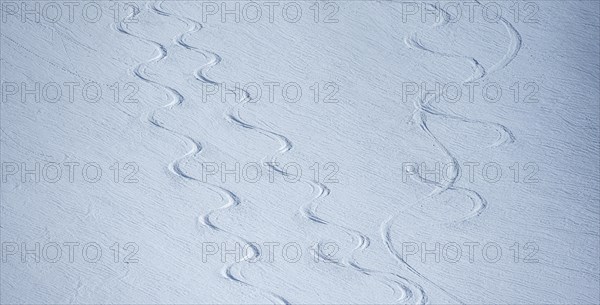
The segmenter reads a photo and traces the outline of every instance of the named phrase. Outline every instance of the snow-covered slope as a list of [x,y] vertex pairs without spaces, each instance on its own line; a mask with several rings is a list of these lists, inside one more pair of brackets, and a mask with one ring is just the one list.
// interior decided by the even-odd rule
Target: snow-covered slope
[[600,302],[599,120],[600,8],[596,1],[403,2],[399,1],[303,1],[25,2],[3,1],[0,28],[2,100],[1,105],[1,236],[0,303],[237,304],[389,304],[393,303],[468,304],[596,304]]

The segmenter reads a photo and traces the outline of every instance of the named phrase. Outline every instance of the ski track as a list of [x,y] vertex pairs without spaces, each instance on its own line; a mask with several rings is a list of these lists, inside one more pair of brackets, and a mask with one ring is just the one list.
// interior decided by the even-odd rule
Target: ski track
[[376,280],[393,289],[394,295],[401,293],[401,296],[394,300],[400,304],[403,304],[414,298],[418,298],[416,302],[419,304],[423,304],[427,303],[428,298],[423,288],[417,283],[395,273],[386,272],[363,267],[356,261],[355,256],[359,251],[364,251],[370,246],[371,242],[368,236],[357,230],[325,220],[317,214],[318,203],[317,199],[328,196],[331,192],[326,186],[321,183],[309,180],[309,182],[318,195],[312,200],[300,208],[304,217],[313,222],[320,225],[328,225],[339,228],[352,238],[356,245],[351,251],[349,256],[343,258],[342,262],[333,259],[323,252],[323,242],[319,241],[313,250],[320,259],[331,262],[340,267],[350,268],[368,276],[373,276]]
[[[234,193],[229,190],[217,186],[211,185],[214,191],[217,187],[217,192],[228,202],[219,208],[210,211],[199,217],[200,221],[206,226],[215,231],[219,232],[223,232],[233,236],[252,251],[243,257],[239,262],[235,262],[224,266],[221,271],[221,275],[225,278],[229,280],[261,291],[267,295],[268,299],[275,303],[290,304],[284,297],[250,283],[244,278],[241,272],[241,268],[236,274],[233,268],[240,263],[258,258],[261,254],[259,249],[253,244],[244,238],[218,226],[211,220],[211,216],[220,211],[224,211],[242,204],[242,200]],[[205,50],[201,50],[185,42],[185,37],[190,34],[197,32],[203,28],[201,23],[189,18],[172,14],[166,11],[162,7],[162,1],[158,1],[148,5],[152,11],[160,15],[173,17],[189,25],[188,31],[181,33],[174,38],[174,43],[187,49],[199,53],[211,61],[202,66],[193,73],[196,78],[204,83],[217,84],[205,76],[205,71],[216,65],[220,62],[220,56],[214,53]],[[171,164],[175,172],[187,179],[200,182],[199,180],[184,173],[179,166],[179,161]],[[184,158],[193,155],[190,151]]]
[[[259,249],[247,240],[228,231],[214,224],[210,217],[216,212],[228,210],[241,204],[241,199],[234,193],[224,188],[201,181],[185,173],[180,166],[181,162],[200,153],[203,148],[199,141],[166,127],[155,118],[155,114],[158,110],[171,108],[182,104],[185,98],[175,89],[148,78],[143,71],[147,65],[161,61],[168,56],[167,48],[158,42],[135,35],[128,31],[122,21],[115,27],[118,31],[151,44],[159,51],[159,55],[138,65],[133,71],[134,75],[143,81],[164,89],[172,97],[169,103],[150,112],[147,117],[148,121],[155,126],[170,132],[193,144],[192,149],[183,156],[171,162],[168,167],[172,173],[187,180],[199,182],[220,195],[226,202],[223,206],[212,210],[199,217],[199,221],[214,231],[226,233],[233,236],[251,249],[240,261],[224,266],[221,272],[224,277],[230,280],[265,292],[270,300],[276,303],[290,304],[285,298],[251,284],[245,280],[240,266],[236,271],[238,264],[261,256]],[[366,275],[374,276],[381,282],[392,289],[395,295],[401,291],[402,296],[396,300],[403,303],[413,298],[417,292],[420,304],[428,303],[428,297],[421,285],[397,274],[361,267],[354,257],[357,252],[366,250],[370,244],[370,239],[362,233],[351,228],[325,220],[317,215],[318,199],[326,197],[330,194],[330,189],[320,182],[302,178],[301,179],[310,186],[315,196],[299,209],[303,217],[317,224],[337,227],[349,235],[356,244],[355,248],[341,262],[332,260],[321,251],[322,240],[317,245],[316,254],[322,259],[331,261],[341,267],[349,267]],[[494,147],[514,142],[515,138],[511,131],[505,126],[497,123],[478,120],[454,114],[445,113],[431,107],[429,101],[417,100],[412,119],[419,122],[419,126],[439,147],[451,161],[455,169],[449,183],[443,184],[420,177],[421,182],[434,186],[433,192],[411,205],[449,190],[463,193],[473,202],[472,212],[456,222],[461,222],[480,215],[488,204],[476,191],[465,188],[453,186],[460,172],[458,161],[446,147],[427,126],[427,115],[438,116],[467,123],[476,123],[494,128],[501,136],[489,147]],[[436,51],[425,47],[413,33],[404,40],[408,47],[445,57],[459,58],[470,61],[474,71],[471,77],[462,83],[470,82],[482,79],[489,74],[506,66],[516,57],[521,45],[521,37],[517,30],[506,19],[501,19],[511,37],[510,47],[504,58],[487,71],[475,58]],[[227,121],[245,129],[254,130],[278,142],[280,146],[274,155],[263,158],[263,164],[283,175],[289,175],[277,166],[276,159],[292,149],[293,145],[289,139],[280,133],[248,123],[240,117],[240,109],[252,99],[248,91],[236,87],[227,91],[242,94],[242,98],[225,112],[224,116]],[[199,53],[210,61],[193,72],[194,77],[201,82],[214,85],[222,85],[207,76],[207,72],[223,60],[218,54],[205,50],[201,50],[185,42],[185,37],[202,29],[201,23],[189,18],[168,13],[161,7],[162,1],[146,6],[155,13],[164,16],[171,16],[191,26],[187,31],[179,34],[173,39],[174,43],[188,50]],[[384,242],[389,252],[411,272],[427,282],[435,286],[458,302],[463,303],[460,299],[429,279],[403,260],[395,248],[391,238],[391,229],[400,212],[382,223],[381,231]],[[435,26],[447,25],[447,17],[443,22]],[[133,11],[133,17],[140,11]]]
[[[317,193],[308,203],[300,207],[301,214],[307,219],[318,224],[329,225],[340,228],[356,242],[356,246],[351,252],[349,257],[344,258],[344,263],[333,261],[336,265],[343,267],[349,267],[368,276],[375,276],[381,282],[392,289],[395,296],[399,291],[403,295],[395,301],[404,303],[415,295],[414,291],[418,291],[419,304],[425,304],[428,296],[420,285],[394,273],[390,273],[362,267],[357,263],[354,257],[357,251],[364,251],[370,244],[370,239],[364,234],[356,230],[324,220],[316,214],[317,204],[315,200],[329,196],[331,190],[322,183],[311,179],[299,178],[311,187],[313,194]],[[277,166],[277,155],[281,156],[293,148],[292,140],[279,133],[247,122],[241,118],[240,109],[253,99],[248,91],[238,87],[231,89],[224,89],[237,95],[238,93],[242,95],[241,99],[224,113],[224,118],[229,122],[245,129],[254,130],[278,142],[280,146],[267,162],[269,156],[265,156],[261,161],[264,165],[285,176],[290,175]],[[197,69],[194,74],[198,80],[208,84],[219,85],[222,84],[209,78],[206,73],[211,68],[219,64],[223,60],[218,54],[208,51],[204,51],[212,57],[210,62]],[[235,264],[223,268],[223,275],[236,281],[241,282],[232,272]],[[213,229],[222,230],[213,225],[206,214],[203,219],[205,224]],[[332,261],[329,257],[316,249],[316,255],[322,259]],[[183,42],[181,34],[176,42],[185,47],[196,49]],[[163,15],[169,15],[154,5],[153,10],[159,11]],[[318,241],[317,249],[321,249],[322,241]],[[277,297],[286,302],[282,297]],[[228,208],[224,206],[220,209]]]
[[[322,183],[314,180],[300,177],[299,179],[310,186],[313,197],[304,205],[299,208],[303,217],[312,222],[323,225],[331,225],[344,231],[356,244],[349,256],[344,258],[342,263],[332,260],[319,250],[324,241],[317,242],[315,254],[322,259],[330,261],[341,267],[349,267],[363,274],[376,277],[378,281],[389,287],[394,291],[394,295],[401,291],[402,296],[395,299],[399,303],[404,303],[415,295],[419,297],[418,304],[425,304],[428,296],[419,284],[399,275],[362,267],[356,261],[354,257],[356,252],[365,250],[370,244],[370,239],[364,234],[354,229],[325,220],[315,213],[318,206],[318,199],[326,197],[331,193],[330,189]],[[278,142],[280,146],[272,156],[266,156],[260,161],[267,167],[284,176],[290,175],[277,165],[277,156],[281,156],[293,148],[292,141],[280,133],[249,123],[241,118],[240,109],[246,104],[252,101],[252,97],[248,91],[238,87],[231,89],[224,89],[232,93],[242,95],[241,99],[224,113],[225,120],[244,129],[254,130]],[[197,79],[212,84],[220,85],[221,84],[210,79],[206,74],[209,69],[221,62],[222,58],[213,53],[214,59],[195,73]]]
[[[365,250],[370,245],[370,239],[364,234],[356,230],[325,220],[316,214],[317,204],[317,200],[328,196],[331,192],[329,188],[322,183],[317,181],[300,177],[299,181],[302,181],[310,186],[314,195],[307,204],[300,207],[300,211],[304,218],[318,224],[325,225],[330,225],[341,229],[350,236],[352,240],[356,242],[356,246],[351,252],[349,257],[344,258],[343,263],[333,260],[321,251],[323,243],[323,241],[319,241],[313,250],[318,257],[324,260],[331,262],[340,267],[349,267],[363,274],[376,277],[378,281],[391,288],[395,295],[401,292],[401,296],[395,300],[399,303],[405,303],[407,300],[415,295],[414,291],[418,291],[418,295],[420,299],[419,303],[425,304],[428,298],[420,285],[405,278],[399,275],[361,267],[354,258],[356,252]],[[226,112],[225,116],[228,121],[238,126],[246,129],[255,130],[268,137],[277,140],[281,145],[274,155],[269,160],[269,156],[264,157],[262,161],[263,165],[267,166],[284,176],[289,176],[289,174],[277,166],[277,155],[282,155],[292,149],[292,142],[286,137],[276,132],[248,123],[242,119],[239,114],[239,109],[246,103],[252,100],[250,94],[242,89],[236,87],[230,91],[239,90],[244,96],[237,106],[233,106]]]
[[[472,208],[468,214],[457,220],[451,221],[451,223],[461,223],[478,216],[486,209],[488,203],[476,190],[460,187],[454,185],[460,173],[460,166],[457,159],[444,144],[428,127],[427,120],[430,115],[462,122],[479,124],[494,128],[499,135],[498,139],[487,147],[496,147],[514,142],[516,138],[510,129],[502,124],[474,119],[451,113],[443,112],[431,106],[431,100],[435,100],[435,95],[425,102],[420,98],[415,100],[412,122],[418,122],[419,126],[438,147],[453,165],[453,173],[448,182],[444,184],[426,179],[415,172],[415,169],[401,169],[408,170],[412,173],[411,177],[415,180],[414,173],[418,176],[420,182],[434,187],[431,193],[423,197],[396,214],[392,216],[382,223],[380,228],[382,237],[388,251],[401,265],[422,280],[436,287],[459,303],[464,304],[462,300],[427,277],[405,261],[393,244],[391,233],[392,227],[396,219],[405,211],[422,201],[448,191],[454,191],[462,194],[472,202]],[[410,48],[449,58],[455,58],[469,61],[473,68],[473,74],[462,84],[483,79],[492,73],[504,68],[517,56],[522,44],[521,36],[511,23],[501,17],[502,22],[506,28],[510,37],[509,48],[501,60],[490,68],[486,69],[473,57],[442,52],[425,47],[414,32],[405,38],[404,42]],[[438,27],[448,24],[449,14],[437,6],[429,4],[433,8],[439,11],[444,17],[442,21],[433,27]],[[474,1],[481,5],[479,1]]]
[[[235,234],[214,224],[211,219],[212,215],[219,211],[224,211],[237,206],[241,204],[241,200],[235,193],[222,187],[202,181],[185,173],[181,168],[181,162],[201,153],[203,147],[200,141],[169,128],[155,118],[156,112],[163,109],[170,109],[175,106],[180,105],[184,102],[185,98],[175,89],[166,85],[150,79],[145,75],[144,71],[147,65],[158,62],[168,56],[167,47],[153,40],[136,35],[128,31],[123,21],[115,25],[115,29],[120,32],[136,38],[152,45],[159,51],[159,55],[134,67],[133,74],[143,81],[163,89],[168,92],[172,100],[167,104],[151,111],[146,117],[147,121],[156,127],[163,129],[184,139],[192,144],[192,149],[181,157],[169,163],[168,168],[171,173],[186,180],[198,182],[217,194],[225,201],[224,205],[198,217],[198,221],[214,231],[229,234],[246,246],[251,250],[242,257],[239,262],[224,266],[221,272],[222,276],[231,281],[260,291],[267,294],[267,298],[275,304],[290,304],[287,300],[278,295],[260,288],[246,281],[240,271],[236,275],[232,270],[236,264],[254,259],[260,256],[260,252],[257,247],[242,237]],[[185,36],[198,31],[202,28],[201,24],[188,18],[176,18],[192,25],[188,30],[176,36],[173,41],[178,45],[208,57],[198,49],[185,43]],[[160,15],[167,16],[172,16],[161,9],[160,3],[147,4],[148,9]],[[135,17],[140,12],[134,8],[131,17]],[[215,62],[212,60],[202,68],[213,66]]]

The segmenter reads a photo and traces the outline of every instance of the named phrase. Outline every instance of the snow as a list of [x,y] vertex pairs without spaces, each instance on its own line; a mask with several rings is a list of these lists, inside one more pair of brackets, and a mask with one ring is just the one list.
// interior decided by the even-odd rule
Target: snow
[[[0,24],[1,128],[1,226],[0,303],[221,304],[423,304],[600,304],[599,46],[600,8],[596,1],[504,1],[494,2],[322,1],[246,2],[242,1],[72,2],[29,2],[3,1]],[[38,11],[23,15],[24,6]]]

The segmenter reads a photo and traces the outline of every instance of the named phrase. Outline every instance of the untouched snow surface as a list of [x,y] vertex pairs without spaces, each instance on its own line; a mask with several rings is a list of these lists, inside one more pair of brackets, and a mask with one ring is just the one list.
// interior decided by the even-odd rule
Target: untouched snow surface
[[3,1],[0,28],[2,98],[1,107],[1,238],[0,303],[67,304],[170,304],[422,304],[596,304],[600,303],[599,220],[599,73],[600,9],[597,1],[402,2],[398,1],[280,1],[48,2]]

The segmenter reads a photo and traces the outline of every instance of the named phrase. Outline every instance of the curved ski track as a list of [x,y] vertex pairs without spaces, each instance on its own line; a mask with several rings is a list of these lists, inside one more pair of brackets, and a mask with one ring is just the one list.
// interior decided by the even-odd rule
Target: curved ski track
[[[185,173],[181,168],[181,162],[200,153],[203,148],[199,141],[167,127],[155,118],[155,114],[158,110],[169,109],[184,102],[185,98],[175,89],[152,79],[146,76],[144,71],[147,65],[158,62],[168,56],[167,47],[155,41],[131,33],[124,24],[123,20],[114,26],[116,30],[152,45],[159,51],[159,55],[145,62],[141,63],[133,69],[133,75],[143,81],[166,91],[171,97],[171,101],[167,104],[151,111],[146,117],[147,121],[154,126],[165,130],[184,139],[192,144],[191,150],[181,157],[169,163],[168,168],[171,173],[186,180],[198,182],[219,195],[225,201],[224,205],[199,217],[199,221],[212,230],[229,234],[252,250],[240,259],[240,263],[254,259],[261,255],[258,248],[244,238],[215,225],[211,220],[211,215],[219,211],[230,209],[241,204],[241,199],[231,191],[219,186],[204,182]],[[232,268],[237,262],[223,267],[222,274],[225,278],[233,282],[258,290],[267,295],[267,298],[275,304],[290,304],[284,298],[276,294],[251,284],[245,280],[241,272],[234,274]],[[176,44],[189,50],[193,50],[208,58],[206,54],[185,42],[185,36],[198,31],[202,28],[201,24],[188,18],[176,17],[191,26],[186,32],[181,33],[173,39]],[[170,14],[162,10],[159,3],[153,3],[146,6],[155,13],[166,16],[170,16]],[[208,68],[214,65],[215,61],[211,60],[208,64],[203,65],[200,70]],[[129,17],[133,17],[140,12],[135,9]]]
[[[419,284],[397,274],[361,267],[354,257],[357,251],[363,251],[369,247],[370,239],[364,234],[354,229],[325,220],[316,214],[318,204],[317,199],[327,197],[331,191],[327,186],[317,181],[300,177],[299,179],[311,187],[313,196],[308,203],[300,207],[301,214],[308,220],[321,225],[330,225],[341,229],[355,241],[356,245],[348,257],[344,258],[343,262],[332,261],[329,257],[320,251],[322,242],[318,241],[315,254],[322,259],[330,261],[341,267],[349,267],[363,274],[376,277],[378,281],[389,287],[394,291],[394,295],[401,294],[395,301],[401,305],[417,295],[419,304],[426,304],[428,299],[426,293]],[[248,91],[238,87],[226,90],[235,94],[237,89],[242,96],[236,105],[229,107],[224,116],[227,121],[242,128],[256,131],[278,142],[280,146],[272,156],[265,156],[262,160],[263,165],[268,167],[284,176],[290,175],[277,166],[277,156],[281,156],[293,148],[291,140],[282,134],[247,122],[240,117],[240,109],[253,99]],[[210,68],[220,63],[222,59],[219,55],[206,51],[212,57],[210,62],[195,71],[194,75],[199,81],[220,86],[221,83],[210,79],[206,74]],[[233,266],[229,266],[225,271],[228,277],[232,276],[230,272]]]
[[[148,78],[144,72],[145,66],[159,61],[167,57],[167,48],[158,42],[132,34],[121,21],[116,25],[116,30],[151,44],[159,51],[159,55],[139,65],[133,70],[133,74],[145,82],[164,89],[171,97],[171,102],[148,113],[147,120],[153,125],[185,139],[193,145],[192,149],[183,156],[170,163],[168,167],[172,173],[185,179],[202,183],[220,195],[226,203],[219,208],[210,211],[199,218],[202,223],[213,230],[228,233],[248,246],[252,251],[243,258],[240,263],[257,257],[261,254],[254,245],[243,238],[215,225],[211,220],[211,215],[219,211],[226,210],[241,204],[239,197],[229,190],[203,182],[185,173],[180,166],[181,161],[199,154],[202,150],[201,142],[166,127],[155,118],[155,113],[159,110],[180,105],[185,98],[175,89]],[[382,282],[393,289],[400,288],[402,295],[397,302],[404,302],[411,299],[417,290],[422,304],[427,302],[427,295],[420,285],[397,274],[378,271],[359,266],[354,257],[356,251],[364,251],[370,244],[369,238],[360,232],[342,225],[331,223],[317,215],[317,199],[329,196],[330,190],[320,182],[307,179],[301,179],[309,184],[316,196],[300,208],[302,215],[309,220],[318,224],[335,226],[347,233],[357,244],[348,257],[344,258],[343,262],[334,262],[340,266],[349,267],[368,275],[377,275]],[[480,214],[488,203],[474,190],[453,186],[460,170],[456,159],[436,136],[427,128],[427,116],[432,115],[464,122],[481,124],[493,127],[502,135],[491,147],[513,142],[515,138],[508,128],[500,124],[471,119],[459,115],[445,113],[431,107],[428,102],[416,101],[413,117],[419,120],[419,125],[452,161],[456,169],[450,182],[444,185],[430,180],[422,179],[425,183],[434,185],[436,190],[420,200],[448,190],[464,192],[472,201],[474,207],[471,213],[459,221],[464,221]],[[511,47],[503,59],[486,72],[476,59],[464,56],[433,51],[423,46],[414,34],[404,41],[409,47],[447,57],[452,57],[470,60],[475,70],[472,76],[466,82],[482,79],[487,75],[508,65],[516,56],[521,45],[520,33],[507,21],[503,18],[502,21],[511,35]],[[221,62],[221,57],[213,52],[199,49],[186,43],[185,36],[202,30],[202,24],[187,17],[173,15],[163,10],[162,1],[148,6],[155,13],[166,16],[172,16],[190,25],[189,29],[174,38],[174,43],[202,55],[210,61],[193,72],[195,77],[200,82],[216,85],[220,84],[210,79],[206,74],[209,69]],[[224,116],[229,122],[246,129],[252,129],[279,142],[281,146],[267,163],[264,158],[262,163],[283,175],[288,175],[276,165],[276,157],[292,149],[292,141],[277,132],[244,122],[239,114],[239,109],[251,100],[250,93],[237,87],[242,92],[243,97],[236,106],[230,107]],[[413,273],[422,279],[436,286],[456,300],[462,303],[459,299],[434,283],[404,261],[395,249],[391,239],[391,227],[398,214],[391,217],[381,225],[382,235],[389,252]],[[227,279],[259,290],[266,291],[245,281],[240,270],[235,274],[233,263],[224,267],[222,273]],[[282,297],[267,291],[271,300],[287,304],[289,303]],[[330,259],[325,255],[317,250],[317,254],[323,259]],[[140,11],[134,11],[132,15],[137,15]]]
[[[422,303],[427,302],[427,297],[421,286],[397,274],[384,272],[359,266],[354,257],[356,251],[366,249],[370,243],[369,237],[357,231],[325,220],[316,215],[317,204],[310,203],[301,208],[302,214],[308,219],[316,223],[332,225],[343,229],[358,245],[353,249],[350,258],[346,258],[344,264],[337,263],[342,266],[350,267],[364,274],[378,276],[380,281],[394,290],[396,295],[398,287],[403,295],[397,300],[401,303],[415,295],[413,290],[418,291]],[[233,92],[237,89],[243,94],[243,98],[239,101],[237,107],[232,107],[226,112],[225,117],[229,122],[246,129],[256,130],[262,134],[278,141],[281,145],[276,154],[272,156],[270,162],[264,160],[268,157],[263,158],[263,164],[283,175],[289,175],[276,165],[276,155],[285,153],[293,148],[292,142],[286,137],[276,132],[250,124],[242,120],[239,114],[239,107],[252,100],[249,92],[239,88],[228,90]],[[180,20],[193,25],[188,31],[177,36],[174,42],[187,49],[197,51],[206,57],[210,57],[210,61],[195,71],[194,75],[198,81],[215,85],[221,84],[210,79],[206,74],[209,69],[220,63],[222,59],[218,54],[205,50],[201,50],[186,43],[184,39],[186,35],[200,30],[203,26],[198,22],[186,17],[173,15]],[[224,210],[239,205],[242,201],[230,191],[216,186],[211,187],[218,188],[221,194],[226,193],[223,197],[227,198],[227,204],[200,217],[203,224],[214,230],[233,234],[213,224],[209,217],[217,211]],[[171,163],[169,167],[176,174],[187,179],[198,181],[198,180],[184,173],[179,167],[179,162],[188,157],[198,154],[201,149],[200,143],[184,135],[177,134],[184,137],[195,144],[197,148],[192,150],[181,158]],[[331,192],[325,185],[317,181],[302,179],[305,183],[309,184],[316,195],[311,201],[328,196]],[[252,286],[242,279],[241,271],[235,276],[233,270],[235,263],[226,266],[222,271],[223,275],[230,280]],[[258,257],[260,254],[257,248],[246,240],[237,236],[239,240],[250,246],[254,254],[244,258],[244,261]],[[162,9],[159,2],[149,6],[155,13],[166,16],[172,15]],[[283,297],[271,293],[274,299],[281,302],[288,303]],[[172,93],[177,91],[166,86],[160,85]],[[178,103],[172,102],[164,107],[169,107],[182,102],[183,98]],[[316,253],[323,259],[329,259],[322,253]],[[152,82],[142,75],[138,75],[142,80]],[[152,123],[162,129],[167,129],[160,124]]]
[[[459,298],[425,276],[404,260],[394,245],[391,236],[391,229],[396,219],[405,211],[422,201],[449,190],[459,192],[466,196],[472,203],[472,209],[468,214],[452,223],[460,223],[480,215],[487,206],[487,201],[477,192],[471,189],[460,187],[454,185],[460,173],[460,166],[458,160],[429,128],[426,121],[430,115],[467,123],[475,123],[494,128],[499,133],[499,138],[487,147],[495,147],[515,142],[515,135],[504,125],[497,123],[468,118],[457,114],[443,112],[431,106],[431,100],[436,99],[435,95],[428,100],[416,99],[414,103],[413,122],[418,122],[420,129],[426,133],[436,144],[453,165],[453,173],[448,182],[443,184],[435,181],[429,180],[417,174],[421,182],[434,186],[432,192],[418,200],[382,223],[380,227],[382,238],[389,252],[401,265],[421,279],[438,288],[459,303],[464,304]],[[522,43],[521,36],[511,23],[501,17],[502,22],[508,31],[510,38],[510,45],[502,60],[486,70],[477,59],[471,57],[435,51],[424,46],[414,33],[405,38],[405,44],[410,48],[416,49],[443,57],[457,58],[469,61],[473,67],[473,73],[463,84],[483,79],[492,73],[506,67],[517,55]],[[437,27],[447,24],[449,14],[436,5],[430,5],[444,15],[444,20],[433,26]],[[411,173],[416,174],[412,169]],[[481,3],[475,0],[477,4]]]

